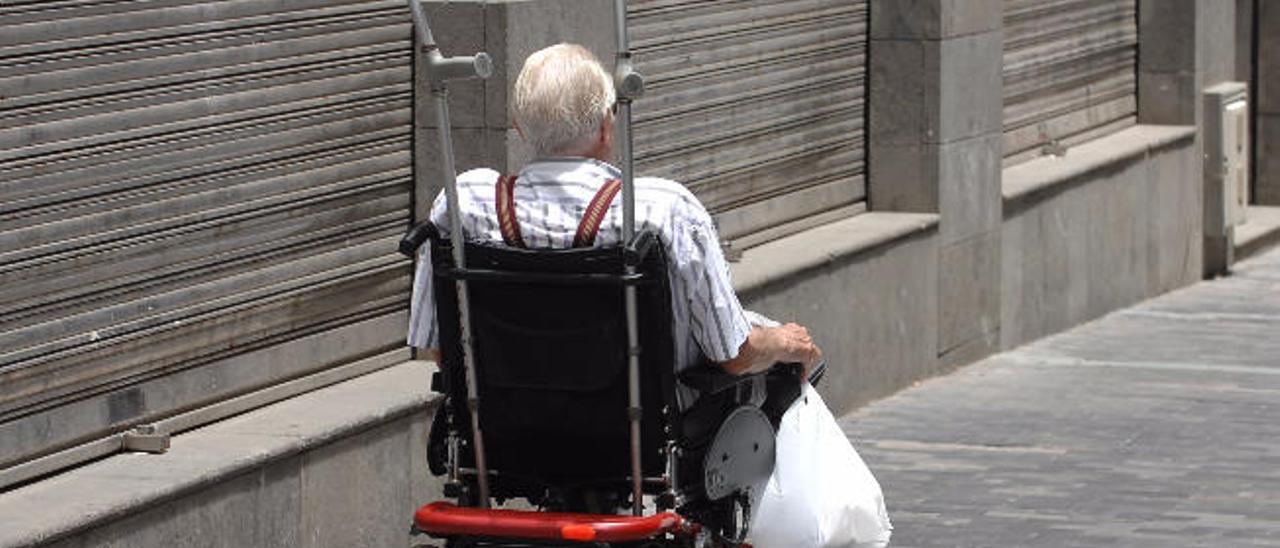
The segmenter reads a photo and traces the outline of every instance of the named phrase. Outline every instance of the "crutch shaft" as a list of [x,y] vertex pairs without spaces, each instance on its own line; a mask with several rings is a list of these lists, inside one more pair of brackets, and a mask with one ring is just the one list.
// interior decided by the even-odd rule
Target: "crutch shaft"
[[[615,83],[618,105],[618,138],[622,167],[623,222],[622,241],[628,245],[635,236],[635,195],[631,121],[631,102],[643,92],[643,78],[633,70],[626,25],[626,0],[615,0],[615,23],[617,34],[617,64],[615,72]],[[642,410],[640,392],[640,354],[638,324],[637,295],[635,286],[627,286],[624,291],[628,341],[628,417],[630,429],[630,450],[633,500],[632,513],[637,516],[643,514],[642,468],[641,459],[641,430]],[[625,271],[629,275],[636,273],[636,266],[628,264]]]
[[[425,79],[435,100],[441,153],[441,165],[451,227],[452,258],[456,267],[465,268],[465,250],[456,179],[455,157],[452,142],[446,82],[451,80],[476,77],[485,78],[490,74],[492,65],[487,54],[480,53],[473,57],[446,58],[439,50],[430,29],[429,22],[418,0],[408,0],[421,48],[425,54]],[[479,504],[484,507],[489,507],[488,472],[485,457],[483,435],[479,418],[480,401],[476,384],[476,372],[470,322],[469,290],[466,280],[456,280],[460,333],[467,394],[467,403],[471,424]]]

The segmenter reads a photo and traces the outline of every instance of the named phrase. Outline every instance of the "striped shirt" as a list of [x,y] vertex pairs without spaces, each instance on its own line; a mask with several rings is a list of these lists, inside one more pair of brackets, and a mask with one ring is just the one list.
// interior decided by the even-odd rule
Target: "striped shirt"
[[[636,178],[636,231],[649,229],[657,234],[666,250],[673,303],[673,332],[679,369],[710,360],[722,362],[733,359],[752,328],[730,283],[729,271],[711,217],[701,203],[683,185],[661,178]],[[606,163],[586,158],[553,158],[531,162],[519,173],[514,190],[516,215],[524,241],[529,248],[570,248],[583,213],[603,182],[622,177],[618,169]],[[498,245],[503,244],[495,207],[495,184],[501,174],[489,169],[475,169],[457,176],[462,225],[467,240]],[[408,344],[422,348],[439,347],[431,275],[430,246],[422,247],[413,289]],[[622,200],[620,194],[607,211],[593,245],[600,247],[620,245],[622,228]],[[430,219],[446,235],[450,229],[443,191],[435,200]]]

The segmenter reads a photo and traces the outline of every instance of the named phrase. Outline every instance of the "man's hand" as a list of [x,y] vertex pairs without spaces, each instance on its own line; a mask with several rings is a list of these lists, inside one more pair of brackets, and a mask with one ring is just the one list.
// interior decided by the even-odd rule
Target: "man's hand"
[[813,341],[806,328],[793,322],[776,327],[767,327],[755,326],[746,340],[739,349],[738,355],[734,359],[720,364],[727,372],[736,375],[765,372],[776,363],[800,363],[804,368],[804,374],[806,379],[813,368],[821,359],[822,352]]
[[809,374],[822,357],[821,349],[816,345],[810,336],[806,327],[793,323],[789,323],[778,327],[770,329],[770,336],[776,340],[775,344],[777,348],[778,358],[773,362],[800,363],[804,369],[804,378],[808,378]]

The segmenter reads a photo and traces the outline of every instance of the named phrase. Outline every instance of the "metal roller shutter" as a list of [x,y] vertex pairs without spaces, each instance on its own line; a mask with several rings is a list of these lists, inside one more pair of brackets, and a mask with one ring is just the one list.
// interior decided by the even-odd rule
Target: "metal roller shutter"
[[634,0],[629,3],[629,30],[639,70],[647,77],[647,92],[635,107],[635,141],[637,173],[667,177],[685,183],[715,214],[723,237],[733,239],[864,201],[864,108],[868,10],[865,0]]
[[1136,123],[1136,76],[1137,42],[1136,0],[1004,0],[1004,153],[1007,164],[1039,155],[1041,146],[1051,141],[1071,145],[1117,131]]
[[403,1],[301,0],[17,0],[0,6],[0,352],[0,468],[136,424],[289,379],[373,356],[401,356],[410,267],[394,255],[394,244],[409,222],[411,191],[411,54],[408,9]]

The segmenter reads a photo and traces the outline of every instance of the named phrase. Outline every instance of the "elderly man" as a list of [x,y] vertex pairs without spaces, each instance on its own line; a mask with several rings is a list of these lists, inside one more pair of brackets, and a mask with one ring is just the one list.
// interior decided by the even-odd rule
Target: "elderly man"
[[[534,248],[566,248],[578,245],[612,246],[621,242],[622,206],[613,199],[621,172],[607,162],[612,156],[615,92],[611,76],[588,50],[578,45],[561,44],[538,51],[527,59],[514,88],[514,112],[517,131],[533,148],[537,157],[512,178],[488,169],[476,169],[460,174],[457,179],[462,223],[467,240]],[[764,326],[773,323],[743,310],[732,288],[712,219],[702,204],[681,184],[660,178],[636,178],[636,227],[657,232],[669,258],[678,369],[712,361],[733,374],[765,371],[777,362],[802,363],[808,373],[822,355],[804,327],[794,324]],[[408,343],[414,346],[439,352],[429,260],[423,260],[416,273]],[[579,234],[581,219],[592,204],[606,208],[597,234]],[[443,192],[435,201],[430,217],[438,228],[449,229]]]
[[[513,90],[516,128],[538,155],[514,177],[481,168],[463,173],[457,179],[462,223],[466,239],[529,248],[558,248],[619,245],[621,238],[622,206],[614,202],[621,173],[608,162],[612,154],[614,89],[612,79],[592,54],[580,46],[560,44],[538,51],[528,58]],[[655,231],[665,249],[668,262],[678,368],[706,365],[709,361],[734,374],[765,371],[778,362],[802,363],[807,377],[822,355],[804,327],[794,324],[780,325],[743,309],[732,287],[712,219],[702,204],[680,183],[658,178],[635,179],[636,227]],[[806,396],[791,406],[779,429],[778,465],[756,508],[758,515],[771,517],[752,521],[753,543],[758,546],[884,546],[888,542],[890,526],[878,486],[813,388],[804,386]],[[409,343],[438,355],[438,336],[431,280],[429,246],[423,246],[414,288]],[[430,219],[441,229],[449,229],[444,194],[435,200]],[[681,390],[682,407],[695,395]],[[597,232],[583,218],[600,221]]]

